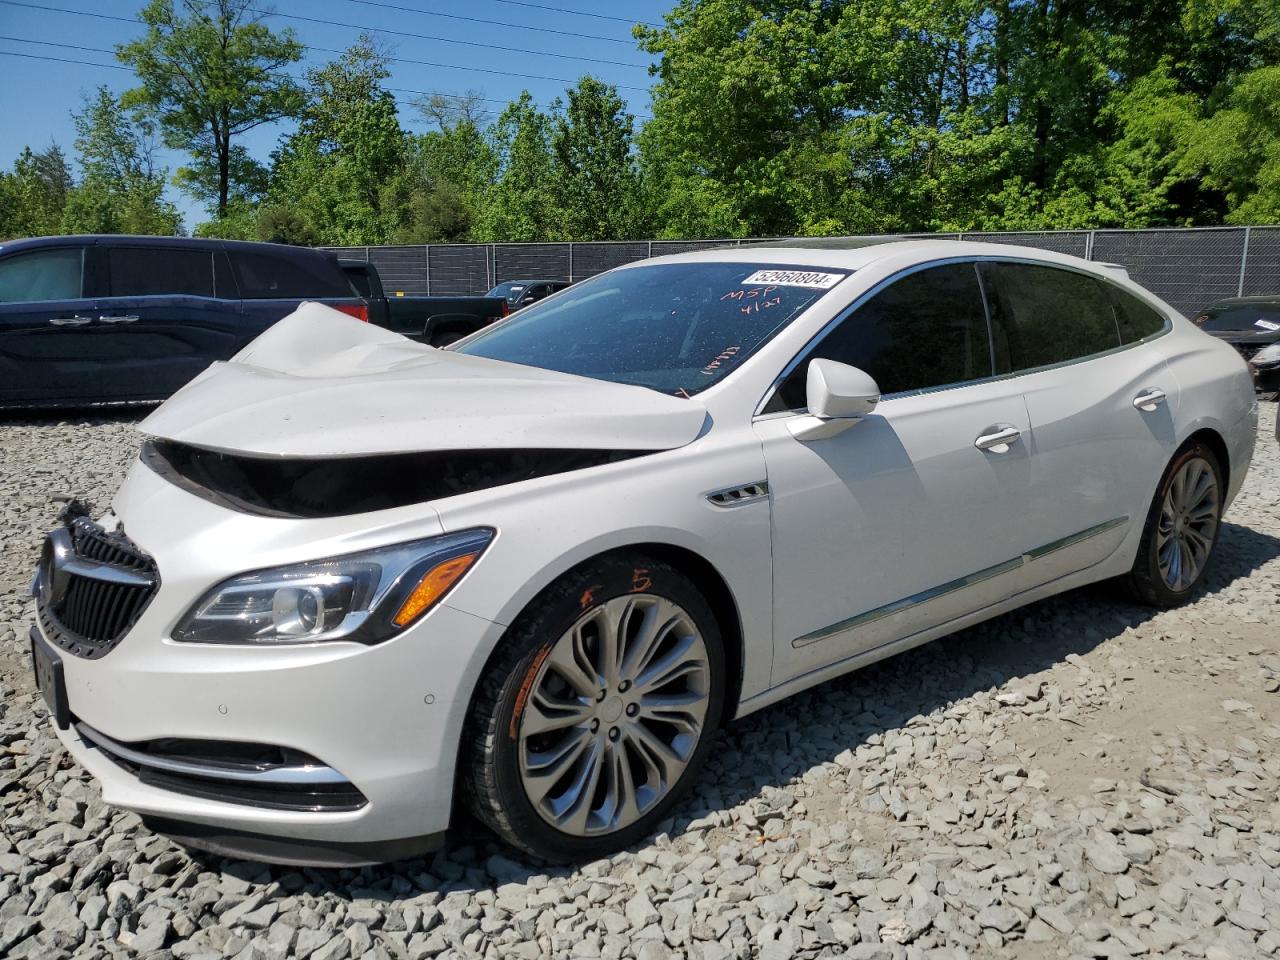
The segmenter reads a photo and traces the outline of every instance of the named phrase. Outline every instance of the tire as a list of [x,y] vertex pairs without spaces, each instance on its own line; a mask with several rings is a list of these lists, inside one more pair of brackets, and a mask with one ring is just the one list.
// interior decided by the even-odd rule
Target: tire
[[[473,697],[463,737],[459,771],[460,787],[473,814],[507,843],[549,862],[573,862],[603,857],[647,837],[697,776],[721,717],[726,687],[723,646],[717,621],[704,597],[679,570],[639,552],[629,551],[585,562],[542,592],[513,624],[487,665]],[[601,682],[603,639],[610,623],[625,623],[619,666],[611,682]],[[652,704],[654,694],[679,695],[682,703],[664,710]],[[653,683],[654,675],[669,677],[666,683]],[[591,669],[574,670],[574,664],[585,662]],[[589,788],[574,791],[581,778]],[[664,671],[674,662],[685,666]],[[560,725],[544,731],[549,721]]]
[[[1223,469],[1216,454],[1203,442],[1193,442],[1181,448],[1171,461],[1162,477],[1148,512],[1134,565],[1124,582],[1127,592],[1137,601],[1159,608],[1175,607],[1188,601],[1204,579],[1220,534],[1222,506],[1225,489]],[[1199,517],[1208,509],[1204,523],[1186,521],[1187,511],[1176,507],[1188,494],[1183,493],[1189,473],[1198,470],[1202,471],[1193,483],[1197,488],[1204,478],[1212,477],[1212,506],[1205,498],[1192,506],[1192,515]],[[1186,526],[1200,534],[1199,539],[1189,536],[1187,541],[1196,546],[1193,554],[1182,553],[1180,549],[1184,537],[1177,532]],[[1172,559],[1167,546],[1169,539],[1178,558]],[[1207,538],[1208,546],[1204,550],[1200,542]],[[1187,557],[1194,561],[1193,567],[1188,567]],[[1188,495],[1194,500],[1194,491]]]

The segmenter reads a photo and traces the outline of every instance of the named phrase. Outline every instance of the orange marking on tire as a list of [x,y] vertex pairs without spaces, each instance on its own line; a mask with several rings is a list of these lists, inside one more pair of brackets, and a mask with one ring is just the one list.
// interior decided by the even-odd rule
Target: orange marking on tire
[[631,592],[641,592],[650,589],[653,584],[648,568],[634,568],[631,587]]
[[594,602],[595,593],[603,587],[598,584],[588,587],[582,594],[580,600],[580,609],[585,610]]
[[531,665],[524,678],[518,692],[509,727],[509,736],[512,741],[517,740],[518,734],[517,730],[519,721],[525,708],[531,688],[543,663],[550,654],[552,647],[548,644],[537,656]]

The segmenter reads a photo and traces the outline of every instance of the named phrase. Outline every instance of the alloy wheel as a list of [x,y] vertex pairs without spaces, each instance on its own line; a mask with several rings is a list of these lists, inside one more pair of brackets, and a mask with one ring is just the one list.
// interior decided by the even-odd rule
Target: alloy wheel
[[639,593],[617,597],[592,607],[555,642],[539,667],[519,717],[519,773],[525,794],[542,819],[557,829],[576,837],[612,833],[634,823],[671,791],[695,753],[706,724],[711,678],[706,644],[692,617],[680,606],[661,596]]
[[1174,475],[1164,495],[1156,535],[1157,563],[1161,577],[1170,589],[1179,592],[1188,589],[1198,578],[1206,565],[1217,533],[1220,497],[1217,476],[1212,466],[1201,457],[1193,457],[1185,462]]

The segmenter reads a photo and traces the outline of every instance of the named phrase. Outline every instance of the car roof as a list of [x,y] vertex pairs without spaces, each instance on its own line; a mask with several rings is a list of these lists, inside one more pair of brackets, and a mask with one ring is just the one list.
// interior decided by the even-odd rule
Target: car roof
[[258,250],[311,256],[315,255],[332,256],[328,252],[312,248],[289,245],[247,241],[226,240],[213,238],[110,234],[100,235],[86,234],[31,238],[0,242],[0,252],[6,252],[91,244],[106,244],[122,246],[140,245],[209,250],[234,249]]
[[1280,307],[1280,294],[1269,294],[1244,297],[1227,298],[1216,301],[1204,309],[1210,310],[1241,306],[1271,306]]
[[925,262],[946,258],[994,257],[1022,258],[1074,267],[1096,274],[1115,274],[1107,265],[1039,248],[1011,244],[943,239],[815,238],[747,244],[674,254],[627,265],[635,266],[645,263],[712,262],[748,262],[826,267],[855,271],[862,269],[879,260],[891,257],[909,261]]

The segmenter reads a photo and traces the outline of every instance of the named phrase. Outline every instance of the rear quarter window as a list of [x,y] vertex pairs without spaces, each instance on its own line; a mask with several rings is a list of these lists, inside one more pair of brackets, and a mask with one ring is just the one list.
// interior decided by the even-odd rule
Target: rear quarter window
[[274,251],[230,249],[229,253],[243,299],[281,299],[348,298],[352,296],[351,287],[339,265],[322,254],[306,250]]
[[1155,335],[1164,329],[1166,324],[1165,316],[1132,294],[1110,284],[1103,284],[1112,304],[1122,343],[1127,344],[1137,342]]

